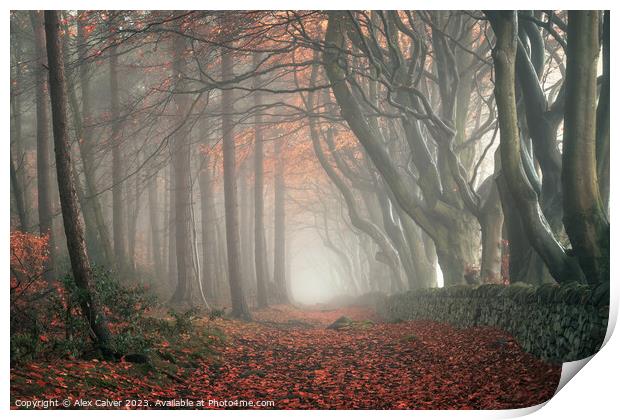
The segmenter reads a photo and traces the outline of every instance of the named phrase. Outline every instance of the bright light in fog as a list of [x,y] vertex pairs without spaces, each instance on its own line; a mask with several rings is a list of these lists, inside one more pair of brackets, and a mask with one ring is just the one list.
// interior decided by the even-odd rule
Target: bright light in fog
[[320,239],[310,232],[306,231],[294,238],[292,255],[290,255],[292,266],[290,284],[292,297],[296,302],[304,304],[314,304],[327,302],[338,294],[336,282],[333,271],[329,268],[334,263],[330,259],[329,251],[325,248]]
[[439,265],[440,264],[436,264],[437,287],[443,287],[444,285],[444,283],[443,274]]
[[326,267],[321,267],[322,264],[318,264],[313,267],[299,268],[292,273],[292,279],[291,289],[292,295],[295,301],[304,304],[310,304],[323,303],[328,301],[336,295],[334,288],[333,281]]

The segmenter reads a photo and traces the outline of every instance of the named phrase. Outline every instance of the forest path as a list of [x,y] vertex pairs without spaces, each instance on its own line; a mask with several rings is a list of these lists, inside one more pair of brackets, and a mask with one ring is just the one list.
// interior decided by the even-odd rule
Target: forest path
[[[560,377],[561,366],[549,365],[524,352],[508,334],[492,328],[480,327],[461,330],[447,325],[423,320],[394,323],[381,322],[368,307],[349,307],[333,310],[276,306],[253,313],[253,321],[199,318],[195,320],[193,333],[181,333],[175,342],[159,341],[152,350],[151,364],[134,364],[127,361],[113,362],[96,360],[62,359],[28,364],[11,369],[11,404],[15,407],[15,400],[54,399],[120,401],[123,408],[161,408],[164,403],[179,407],[179,401],[214,401],[231,404],[266,401],[276,409],[299,408],[336,408],[495,409],[525,407],[545,402],[553,395]],[[344,315],[354,322],[341,329],[327,329],[329,325]]]
[[[559,380],[560,368],[542,362],[524,352],[510,336],[496,329],[483,327],[460,330],[447,325],[426,321],[412,321],[396,323],[382,323],[368,307],[350,307],[333,310],[300,309],[289,306],[275,306],[253,313],[254,321],[250,323],[226,320],[212,321],[226,332],[229,339],[223,350],[222,364],[211,380],[220,398],[235,399],[274,400],[276,408],[513,408],[538,404],[552,397]],[[341,330],[326,328],[343,315],[355,321]]]

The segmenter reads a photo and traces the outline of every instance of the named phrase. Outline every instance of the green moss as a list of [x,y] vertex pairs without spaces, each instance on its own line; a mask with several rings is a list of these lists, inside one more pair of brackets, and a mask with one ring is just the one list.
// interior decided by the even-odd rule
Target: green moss
[[593,287],[576,283],[559,286],[550,284],[536,286],[517,282],[509,286],[490,284],[477,286],[458,286],[410,291],[381,299],[377,304],[377,312],[389,322],[411,319],[425,319],[449,323],[457,327],[464,328],[480,325],[494,326],[512,334],[525,350],[543,359],[555,362],[577,360],[594,354],[601,346],[606,330],[608,313],[609,291],[608,286]]

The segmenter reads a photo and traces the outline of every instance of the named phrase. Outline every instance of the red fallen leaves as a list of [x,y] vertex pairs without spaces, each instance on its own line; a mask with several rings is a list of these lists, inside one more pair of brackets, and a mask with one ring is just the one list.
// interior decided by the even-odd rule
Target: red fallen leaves
[[210,321],[225,331],[227,338],[219,361],[202,362],[194,369],[178,368],[176,375],[183,383],[152,375],[138,374],[135,367],[125,362],[117,363],[75,361],[46,366],[33,364],[12,370],[11,398],[51,397],[127,399],[252,400],[272,400],[279,409],[306,408],[453,409],[508,409],[536,405],[551,398],[559,381],[561,366],[549,365],[523,352],[510,336],[495,329],[482,327],[460,330],[447,325],[426,321],[414,321],[395,324],[365,323],[339,331],[324,328],[342,315],[358,321],[372,319],[373,313],[366,308],[349,308],[332,311],[312,311],[280,306],[257,312],[253,323],[230,320]]
[[254,313],[256,319],[260,322],[276,322],[285,323],[294,320],[301,321],[312,324],[327,326],[343,315],[355,320],[379,320],[372,310],[366,307],[356,306],[337,309],[325,309],[305,310],[289,306],[276,305]]

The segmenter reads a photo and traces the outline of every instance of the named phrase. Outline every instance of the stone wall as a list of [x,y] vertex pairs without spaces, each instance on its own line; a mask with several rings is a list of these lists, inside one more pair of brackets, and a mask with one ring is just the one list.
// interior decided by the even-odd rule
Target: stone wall
[[372,301],[380,316],[391,322],[402,320],[425,319],[452,324],[457,327],[464,328],[482,325],[493,326],[508,332],[519,342],[523,349],[545,360],[559,362],[578,360],[594,354],[601,346],[606,332],[609,309],[609,285],[602,285],[597,287],[575,284],[561,286],[551,285],[533,286],[525,284],[516,284],[508,286],[487,284],[475,287],[459,286],[411,291],[387,297],[377,295],[367,296],[366,300]]

